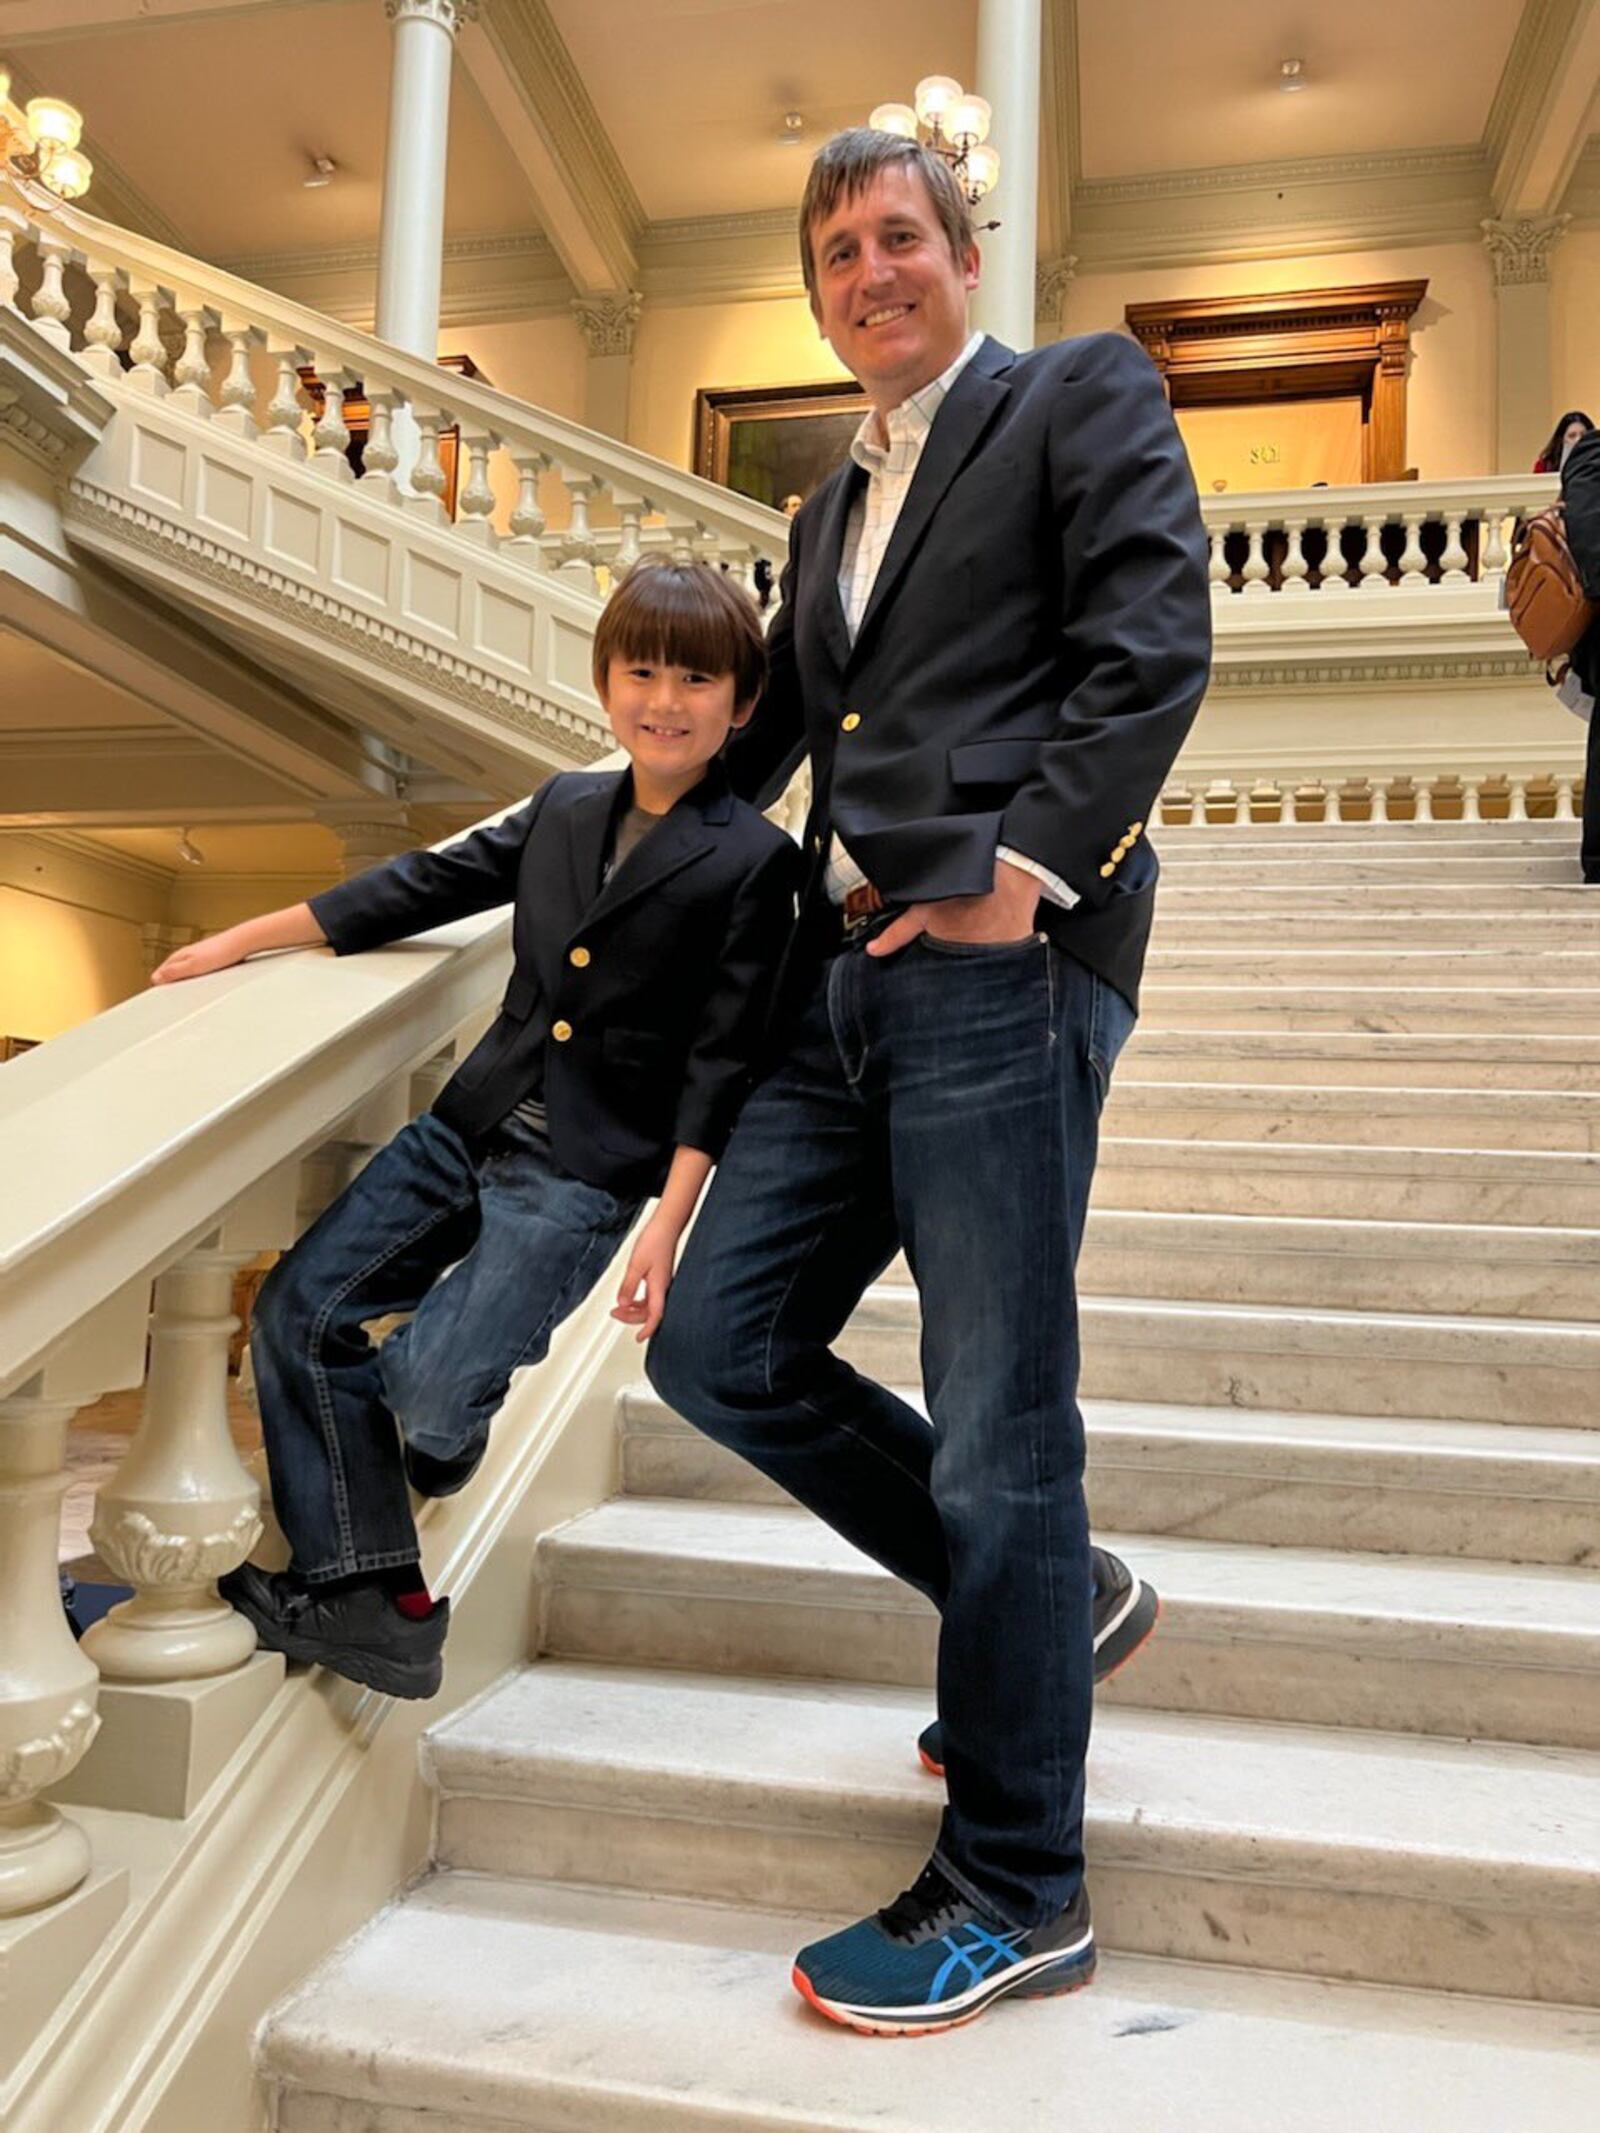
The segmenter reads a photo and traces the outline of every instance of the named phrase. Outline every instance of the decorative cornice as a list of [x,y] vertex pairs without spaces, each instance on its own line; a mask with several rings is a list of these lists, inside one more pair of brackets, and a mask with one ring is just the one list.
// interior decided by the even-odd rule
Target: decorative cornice
[[74,482],[67,493],[66,520],[202,578],[267,612],[291,619],[298,631],[359,650],[366,659],[411,678],[497,723],[582,762],[595,761],[613,746],[610,736],[601,734],[596,722],[487,671],[479,665],[337,599],[321,587],[309,586],[223,549],[187,527],[87,482]]
[[1563,235],[1572,217],[1566,214],[1551,217],[1504,221],[1485,218],[1480,225],[1484,243],[1490,253],[1496,288],[1547,283],[1550,277],[1550,253]]
[[[1220,655],[1212,669],[1210,692],[1397,683],[1482,681],[1525,685],[1538,670],[1521,646],[1503,653],[1460,655],[1420,654],[1414,657],[1353,657],[1348,659],[1232,660]],[[1225,640],[1219,638],[1219,655],[1224,653]]]
[[757,238],[782,237],[797,245],[797,210],[786,209],[737,212],[697,218],[668,219],[650,223],[643,232],[641,247],[650,251],[680,245]]
[[632,354],[636,329],[643,303],[641,292],[631,290],[617,295],[576,296],[569,305],[591,357],[627,356]]
[[[319,272],[376,271],[380,249],[375,241],[265,254],[256,254],[218,262],[220,271],[268,285],[274,276],[290,277]],[[513,261],[548,271],[556,271],[556,257],[547,237],[538,230],[511,233],[447,238],[443,248],[445,264]]]
[[1484,174],[1488,165],[1482,147],[1474,146],[1295,159],[1189,169],[1100,181],[1087,181],[1076,188],[1075,197],[1080,204],[1096,206],[1146,200],[1183,198],[1206,193],[1252,192],[1334,182],[1403,182],[1418,175],[1449,172]]
[[1537,119],[1540,87],[1555,71],[1583,0],[1526,0],[1485,123],[1482,146],[1491,167],[1497,168]]
[[[440,321],[445,330],[561,311],[570,299],[573,286],[548,239],[539,231],[447,239],[444,250]],[[370,330],[374,315],[378,252],[375,244],[353,244],[321,250],[296,251],[242,258],[225,263],[225,271],[274,290],[342,322]]]

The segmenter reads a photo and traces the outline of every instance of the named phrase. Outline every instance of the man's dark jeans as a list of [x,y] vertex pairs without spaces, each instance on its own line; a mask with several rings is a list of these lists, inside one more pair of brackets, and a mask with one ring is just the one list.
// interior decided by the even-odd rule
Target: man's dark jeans
[[[542,1137],[512,1118],[480,1149],[430,1113],[402,1128],[271,1272],[256,1303],[251,1345],[275,1508],[300,1576],[311,1582],[414,1563],[419,1552],[402,1462],[400,1437],[437,1460],[451,1460],[482,1445],[514,1370],[542,1360],[554,1329],[594,1287],[630,1227],[638,1205],[561,1172]],[[415,1314],[375,1349],[365,1322],[408,1310]]]
[[[662,1396],[709,1435],[737,1451],[942,1611],[937,1686],[949,1799],[935,1857],[968,1896],[1021,1926],[1054,1918],[1082,1879],[1083,1768],[1092,1704],[1091,1573],[1083,1487],[1084,1431],[1075,1398],[1080,1351],[1073,1277],[1110,1070],[1135,1018],[1121,995],[1040,937],[1005,946],[950,944],[924,937],[882,963],[853,948],[827,964],[782,1063],[749,1099],[690,1239],[648,1365]],[[829,1352],[862,1293],[902,1244],[922,1298],[922,1377],[932,1423]]]

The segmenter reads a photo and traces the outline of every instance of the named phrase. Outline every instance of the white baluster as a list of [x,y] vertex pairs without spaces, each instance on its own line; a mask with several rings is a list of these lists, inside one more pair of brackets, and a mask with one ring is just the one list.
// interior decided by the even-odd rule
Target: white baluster
[[172,395],[172,404],[186,413],[208,421],[214,413],[208,390],[210,367],[207,355],[207,335],[220,324],[216,312],[203,306],[188,305],[179,312],[184,327],[185,343],[174,369],[175,390]]
[[243,1664],[255,1650],[254,1631],[216,1594],[215,1580],[245,1561],[261,1529],[259,1490],[234,1448],[227,1415],[227,1370],[234,1276],[255,1252],[215,1249],[211,1240],[158,1277],[150,1333],[150,1359],[141,1424],[113,1479],[99,1492],[90,1531],[96,1551],[118,1581],[132,1586],[135,1594],[85,1633],[84,1649],[108,1679],[171,1681],[213,1676]]
[[1462,821],[1469,823],[1476,823],[1482,821],[1480,787],[1476,780],[1468,779],[1464,784]]
[[266,410],[267,429],[261,440],[263,448],[291,462],[300,463],[306,458],[306,445],[303,433],[303,405],[299,372],[310,365],[310,353],[302,347],[271,346],[268,353],[277,366],[278,374],[275,390]]
[[720,569],[722,557],[722,539],[715,530],[702,525],[698,530],[699,536],[696,546],[697,560],[709,568]]
[[1563,822],[1570,822],[1576,819],[1574,801],[1574,781],[1569,778],[1557,779],[1554,814],[1554,819]]
[[1249,545],[1248,554],[1242,570],[1243,593],[1246,597],[1265,595],[1268,591],[1269,567],[1264,556],[1264,539],[1268,523],[1263,520],[1247,521]]
[[618,504],[621,534],[612,564],[613,576],[619,581],[629,573],[640,557],[642,545],[641,521],[647,506],[642,500],[620,500]]
[[362,457],[362,472],[358,483],[363,495],[385,502],[395,501],[400,493],[394,476],[400,460],[394,434],[397,407],[401,404],[399,396],[392,390],[377,388],[368,392],[369,430]]
[[1197,783],[1190,790],[1190,827],[1204,827],[1207,823],[1206,798],[1204,787]]
[[596,479],[566,477],[566,484],[571,501],[572,513],[568,530],[562,545],[563,557],[558,574],[576,581],[592,593],[598,589],[594,565],[597,552],[588,517],[590,498],[601,485]]
[[346,484],[354,480],[354,471],[347,456],[350,443],[350,432],[344,418],[344,398],[357,382],[349,371],[341,368],[322,375],[319,364],[319,375],[323,387],[324,401],[321,417],[314,426],[312,469],[327,479]]
[[1491,582],[1503,576],[1508,562],[1508,554],[1505,538],[1505,518],[1501,513],[1491,510],[1481,521],[1479,578],[1481,582]]
[[1448,518],[1446,543],[1441,555],[1441,583],[1468,583],[1467,563],[1468,557],[1462,539],[1462,517],[1458,514]]
[[9,220],[0,219],[0,306],[14,308],[20,283],[15,264],[15,251],[17,231]]
[[463,430],[460,445],[467,458],[467,479],[459,491],[457,533],[463,538],[490,549],[498,546],[499,536],[491,522],[496,500],[488,472],[489,454],[499,448],[500,440],[490,432]]
[[85,327],[85,347],[79,358],[91,373],[105,381],[120,382],[124,374],[118,355],[123,336],[116,312],[117,296],[126,288],[127,276],[116,267],[97,267],[92,270],[96,296],[92,313]]
[[1370,820],[1375,824],[1388,824],[1390,820],[1389,797],[1389,788],[1386,780],[1380,778],[1373,781]]
[[60,239],[44,235],[37,246],[42,269],[41,283],[34,296],[32,310],[35,331],[60,350],[71,351],[70,325],[71,307],[64,288],[64,272],[73,255],[72,247]]
[[171,389],[165,373],[166,351],[160,332],[160,315],[171,302],[169,293],[157,287],[139,286],[132,291],[140,313],[138,330],[128,350],[134,364],[124,380],[127,387],[155,398],[165,397]]
[[1403,522],[1406,538],[1399,562],[1401,585],[1409,587],[1425,586],[1427,582],[1427,561],[1421,542],[1422,513],[1412,513],[1405,516]]
[[39,1797],[76,1767],[98,1730],[96,1668],[74,1641],[61,1607],[57,1566],[61,1502],[68,1484],[65,1468],[67,1427],[81,1400],[51,1396],[46,1372],[0,1402],[0,1919],[44,1908],[69,1893],[86,1878],[92,1860],[83,1831]]
[[1527,781],[1522,778],[1512,778],[1510,782],[1509,798],[1507,819],[1514,822],[1524,822],[1529,821]]
[[1342,551],[1343,524],[1330,519],[1325,526],[1327,545],[1319,571],[1318,590],[1324,593],[1343,593],[1350,590],[1347,573],[1348,567]]
[[410,476],[411,493],[404,499],[407,510],[431,523],[446,524],[448,517],[444,501],[448,485],[439,450],[440,427],[449,427],[448,418],[439,410],[427,410],[412,403],[411,411],[418,435],[418,455]]
[[1366,544],[1359,566],[1358,590],[1365,592],[1381,592],[1389,590],[1381,542],[1384,520],[1375,515],[1366,522]]
[[1227,528],[1212,529],[1210,536],[1210,552],[1208,566],[1208,578],[1212,600],[1226,599],[1231,593],[1230,575],[1225,554]]
[[1417,783],[1414,822],[1432,824],[1435,820],[1432,781],[1422,780]]
[[1309,567],[1303,551],[1305,520],[1286,521],[1287,549],[1281,571],[1281,591],[1285,596],[1305,595],[1309,593]]
[[681,564],[688,564],[694,562],[694,528],[680,524],[669,529],[669,553],[672,561]]
[[256,389],[251,367],[252,356],[264,345],[263,330],[253,325],[238,325],[226,320],[221,324],[231,350],[229,366],[219,388],[220,412],[217,417],[218,427],[248,442],[256,440],[261,433],[254,414]]
[[1291,828],[1296,824],[1295,791],[1292,783],[1279,786],[1279,809],[1276,819],[1276,825],[1281,828]]
[[537,570],[546,566],[541,542],[548,523],[539,498],[539,480],[549,465],[549,460],[542,454],[514,448],[511,455],[518,475],[518,497],[510,516],[511,539],[508,545],[526,567]]

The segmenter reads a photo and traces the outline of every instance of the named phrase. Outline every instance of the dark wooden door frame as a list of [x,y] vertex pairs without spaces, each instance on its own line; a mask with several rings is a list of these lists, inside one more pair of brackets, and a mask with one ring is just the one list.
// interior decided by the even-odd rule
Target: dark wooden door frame
[[1267,400],[1359,396],[1362,404],[1363,480],[1375,482],[1406,479],[1406,390],[1409,368],[1411,319],[1427,293],[1426,279],[1340,288],[1128,305],[1124,319],[1161,371],[1174,409]]

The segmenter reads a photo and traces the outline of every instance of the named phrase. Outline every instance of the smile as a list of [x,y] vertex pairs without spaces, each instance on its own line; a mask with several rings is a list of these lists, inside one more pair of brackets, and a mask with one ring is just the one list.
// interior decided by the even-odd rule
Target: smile
[[687,737],[688,728],[670,727],[652,723],[642,723],[642,731],[655,737],[666,740],[675,740]]
[[881,308],[868,314],[861,322],[864,327],[870,328],[893,322],[907,315],[913,307],[908,304]]

